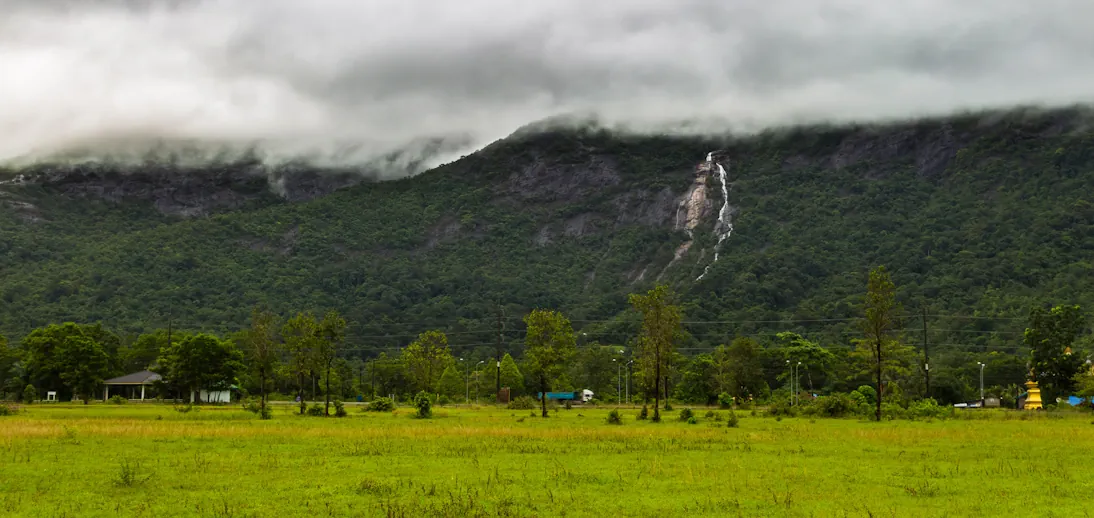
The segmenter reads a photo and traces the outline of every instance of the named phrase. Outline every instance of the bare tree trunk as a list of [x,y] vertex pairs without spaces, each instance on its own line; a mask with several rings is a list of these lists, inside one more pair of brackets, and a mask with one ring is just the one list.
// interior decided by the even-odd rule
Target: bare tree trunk
[[541,384],[540,382],[541,390],[541,416],[545,418],[548,417],[548,414],[546,406],[547,392],[547,381],[545,376],[541,376]]
[[876,410],[876,421],[880,422],[881,418],[882,383],[882,344],[879,339],[876,345],[877,348],[876,353],[877,363],[876,367],[877,387]]
[[303,373],[298,374],[298,388],[299,408],[300,415],[304,415],[306,408],[306,403],[304,397],[304,386]]
[[661,380],[660,371],[660,359],[658,354],[655,358],[656,367],[655,365],[655,401],[653,422],[660,422],[660,384]]
[[330,376],[331,364],[328,362],[326,370],[325,399],[325,415],[329,417],[330,397]]

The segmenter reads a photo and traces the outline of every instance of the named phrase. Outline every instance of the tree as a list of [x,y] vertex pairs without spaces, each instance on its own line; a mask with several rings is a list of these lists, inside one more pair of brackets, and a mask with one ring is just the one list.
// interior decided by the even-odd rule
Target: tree
[[457,397],[464,392],[465,388],[464,383],[455,365],[449,365],[443,372],[438,383],[437,392],[451,398]]
[[59,350],[61,370],[60,376],[67,386],[87,404],[109,371],[110,365],[110,357],[99,343],[89,337],[72,335],[65,338]]
[[712,354],[705,353],[697,355],[684,364],[679,383],[676,385],[674,393],[678,399],[688,403],[701,404],[710,404],[717,400],[716,369]]
[[510,396],[521,394],[524,390],[524,377],[516,363],[509,353],[506,353],[501,362],[500,372],[501,386],[510,388]]
[[212,390],[226,390],[236,381],[238,374],[244,370],[243,355],[231,341],[224,341],[210,334],[197,334],[175,343],[163,352],[159,360],[162,376],[167,385],[181,391],[190,391],[192,401],[196,393],[203,389]]
[[259,381],[260,399],[260,415],[267,416],[268,395],[267,390],[268,381],[272,378],[281,354],[281,345],[276,335],[277,321],[277,316],[267,311],[260,310],[256,307],[252,311],[250,328],[243,331],[239,338],[242,348],[246,353],[250,368]]
[[416,341],[408,345],[402,352],[403,359],[413,390],[435,392],[437,383],[444,370],[454,362],[449,349],[447,337],[443,332],[434,330],[421,333]]
[[631,294],[629,300],[632,306],[642,314],[642,331],[638,338],[639,350],[644,372],[653,379],[655,403],[653,421],[660,421],[659,407],[660,403],[660,385],[663,372],[667,372],[676,341],[682,337],[681,322],[683,318],[678,307],[669,303],[671,293],[666,285],[658,285],[645,295]]
[[66,368],[62,352],[66,340],[70,338],[89,338],[84,326],[69,322],[62,324],[52,324],[42,328],[35,329],[23,339],[22,346],[25,356],[26,366],[29,382],[40,389],[55,390],[70,386],[61,377]]
[[878,393],[875,412],[875,420],[881,421],[881,403],[883,392],[882,375],[887,345],[895,342],[892,336],[899,325],[898,320],[899,307],[895,299],[895,286],[884,266],[879,266],[870,272],[864,306],[865,316],[861,326],[866,338],[859,344],[869,350],[876,375],[876,389]]
[[345,319],[340,316],[337,311],[329,311],[318,325],[318,337],[315,358],[317,364],[325,369],[325,415],[329,416],[330,398],[330,376],[333,363],[339,356],[344,343],[346,324]]
[[607,400],[619,390],[618,375],[620,366],[626,367],[625,363],[619,353],[621,346],[604,345],[594,342],[580,348],[573,366],[574,379],[579,382],[581,387],[592,391],[598,399]]
[[1054,402],[1056,397],[1066,397],[1075,388],[1075,377],[1082,369],[1083,359],[1079,354],[1072,354],[1071,347],[1079,336],[1085,325],[1085,318],[1078,306],[1056,306],[1050,310],[1043,307],[1031,307],[1029,319],[1029,326],[1024,333],[1024,344],[1031,349],[1031,377],[1040,385],[1044,402]]
[[757,341],[748,337],[738,337],[727,347],[723,345],[724,351],[719,354],[729,363],[728,376],[730,385],[722,390],[737,398],[743,399],[760,396],[768,391],[762,362],[763,350]]
[[162,350],[168,347],[171,342],[181,341],[189,335],[175,330],[170,332],[166,329],[158,329],[151,333],[141,334],[132,342],[120,349],[118,362],[122,371],[126,373],[152,369]]
[[300,312],[286,322],[282,328],[282,335],[285,341],[286,347],[290,355],[290,369],[297,381],[299,405],[299,411],[302,416],[306,410],[306,402],[304,396],[304,377],[313,375],[315,371],[315,352],[319,346],[318,325],[312,312]]
[[821,385],[827,381],[829,367],[835,360],[835,356],[829,351],[818,344],[808,340],[796,333],[790,332],[781,332],[775,335],[783,347],[781,352],[786,360],[793,364],[800,362],[799,376],[804,375],[810,391],[814,390],[813,377],[817,373]]
[[3,335],[0,335],[0,400],[6,392],[15,392],[19,388],[13,383],[16,379],[17,366],[21,360],[21,350],[9,346],[9,343]]
[[563,374],[565,365],[576,352],[576,340],[570,321],[559,312],[548,310],[534,310],[523,318],[526,325],[525,354],[529,376],[534,380],[540,391],[542,417],[548,417],[546,405],[547,394],[556,378]]

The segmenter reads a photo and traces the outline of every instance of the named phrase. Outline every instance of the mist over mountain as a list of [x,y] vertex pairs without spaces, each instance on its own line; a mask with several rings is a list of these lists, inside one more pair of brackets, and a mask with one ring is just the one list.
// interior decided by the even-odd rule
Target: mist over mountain
[[1094,39],[1086,21],[1094,18],[1094,6],[1082,0],[1000,0],[895,2],[870,0],[749,2],[691,0],[592,4],[575,0],[513,4],[496,0],[449,2],[420,0],[223,2],[204,0],[66,1],[2,0],[0,4],[0,99],[0,162],[21,164],[86,159],[143,163],[147,155],[166,152],[212,163],[244,153],[270,165],[304,161],[316,167],[354,167],[373,163],[416,142],[442,139],[454,144],[444,157],[417,156],[418,167],[391,166],[381,177],[412,174],[469,152],[534,121],[565,114],[592,115],[608,127],[637,133],[724,134],[806,122],[873,121],[944,114],[956,110],[1020,104],[1058,105],[1090,100],[1094,75]]

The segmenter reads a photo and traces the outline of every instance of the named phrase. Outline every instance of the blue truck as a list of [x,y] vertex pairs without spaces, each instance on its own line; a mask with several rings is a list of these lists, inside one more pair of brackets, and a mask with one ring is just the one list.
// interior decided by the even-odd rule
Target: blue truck
[[[546,396],[548,400],[562,401],[587,402],[593,398],[594,394],[592,391],[585,389],[580,391],[568,392],[548,392]],[[535,396],[537,400],[542,398],[542,392],[538,392]]]

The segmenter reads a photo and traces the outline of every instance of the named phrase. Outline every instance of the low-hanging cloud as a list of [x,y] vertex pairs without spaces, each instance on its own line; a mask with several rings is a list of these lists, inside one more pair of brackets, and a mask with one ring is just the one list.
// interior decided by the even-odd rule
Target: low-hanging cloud
[[367,162],[416,142],[449,142],[439,148],[453,154],[503,136],[532,121],[567,113],[591,114],[604,123],[642,131],[743,131],[794,122],[905,117],[1014,104],[1084,103],[1094,97],[1094,3],[1084,0],[914,0],[682,0],[513,2],[506,0],[280,0],[70,1],[0,0],[0,161],[25,161],[48,157],[145,156],[167,147],[258,151],[265,160],[307,159],[341,165]]

